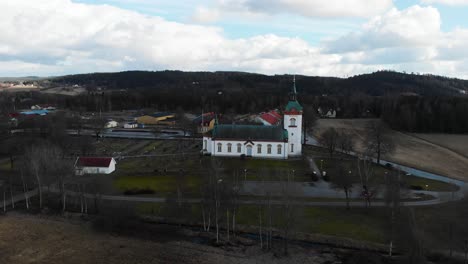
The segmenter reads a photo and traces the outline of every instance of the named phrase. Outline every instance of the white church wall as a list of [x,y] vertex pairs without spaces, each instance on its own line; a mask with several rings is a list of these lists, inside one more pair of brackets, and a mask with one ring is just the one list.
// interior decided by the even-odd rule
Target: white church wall
[[[206,143],[211,144],[210,149],[212,150],[208,152],[214,156],[235,157],[239,157],[242,155],[250,156],[256,158],[264,158],[285,159],[288,157],[287,148],[287,143],[283,142],[254,141],[252,145],[249,141],[249,143],[245,144],[244,145],[245,141],[233,140],[207,140]],[[281,147],[281,152],[282,153],[278,154],[278,145],[282,146]],[[248,151],[249,146],[252,148],[251,155],[249,155]],[[261,153],[258,152],[258,145],[261,145]],[[271,153],[268,152],[268,145],[271,145]],[[221,144],[221,151],[219,151],[218,144]],[[231,144],[231,148],[229,152],[229,144]],[[239,152],[238,145],[239,143],[240,150]]]

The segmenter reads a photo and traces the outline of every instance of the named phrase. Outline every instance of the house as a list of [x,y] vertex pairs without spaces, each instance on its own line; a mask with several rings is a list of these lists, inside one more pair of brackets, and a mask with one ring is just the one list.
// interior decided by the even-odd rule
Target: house
[[123,127],[129,129],[136,128],[138,127],[138,123],[134,122],[127,122],[129,123],[125,123]]
[[44,109],[39,109],[41,110],[36,110],[24,111],[20,112],[20,114],[25,115],[39,115],[43,116],[48,114],[49,112],[48,110]]
[[111,120],[107,122],[104,127],[107,128],[114,128],[118,126],[118,122],[114,121],[115,120]]
[[267,126],[263,125],[248,125],[224,124],[222,125],[215,123],[213,130],[204,134],[203,139],[202,153],[208,155],[230,157],[238,157],[243,156],[259,158],[286,159],[302,155],[302,117],[303,109],[297,100],[296,86],[294,81],[293,89],[290,94],[289,101],[284,109],[282,123]]
[[116,170],[115,169],[116,162],[114,158],[110,157],[78,157],[75,163],[75,175],[94,174],[109,174]]
[[282,117],[278,110],[273,110],[265,113],[261,113],[256,119],[264,125],[269,126],[279,125],[281,122],[283,118]]
[[216,114],[213,112],[207,112],[209,113],[205,113],[193,119],[193,124],[194,122],[197,126],[197,132],[200,133],[205,133],[212,130],[213,129],[215,124]]
[[161,121],[163,121],[167,119],[174,118],[175,116],[175,114],[166,112],[158,112],[160,113],[155,113],[151,115],[144,115],[136,118],[136,120],[138,124],[151,125],[155,125],[159,123]]
[[47,110],[52,111],[56,110],[56,107],[49,105],[45,104],[47,105],[41,104],[43,105],[35,105],[31,106],[31,110]]
[[318,107],[318,113],[319,113],[321,117],[330,118],[336,118],[336,110],[331,108],[327,110],[325,110],[320,107],[319,109]]

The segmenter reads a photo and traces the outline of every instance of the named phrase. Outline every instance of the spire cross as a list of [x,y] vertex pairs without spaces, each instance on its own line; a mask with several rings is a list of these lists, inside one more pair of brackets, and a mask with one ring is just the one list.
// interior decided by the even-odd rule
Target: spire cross
[[296,95],[297,94],[296,87],[296,82],[295,73],[293,76],[293,94]]

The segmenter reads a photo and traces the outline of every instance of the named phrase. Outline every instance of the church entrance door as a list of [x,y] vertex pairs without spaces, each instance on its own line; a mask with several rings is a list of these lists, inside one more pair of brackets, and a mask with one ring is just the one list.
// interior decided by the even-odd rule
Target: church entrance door
[[250,145],[249,144],[246,148],[247,154],[246,152],[246,156],[252,156],[252,146]]

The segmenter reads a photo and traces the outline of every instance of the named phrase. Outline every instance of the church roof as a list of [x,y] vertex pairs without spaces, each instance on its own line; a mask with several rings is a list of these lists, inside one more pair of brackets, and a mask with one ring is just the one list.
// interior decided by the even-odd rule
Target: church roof
[[298,101],[294,100],[290,100],[286,106],[285,110],[288,111],[292,111],[294,109],[298,111],[302,111],[303,109],[303,108],[299,103]]
[[288,135],[286,130],[280,126],[272,126],[250,125],[216,125],[212,132],[212,139],[226,139],[249,140],[276,141],[284,141],[288,139]]

